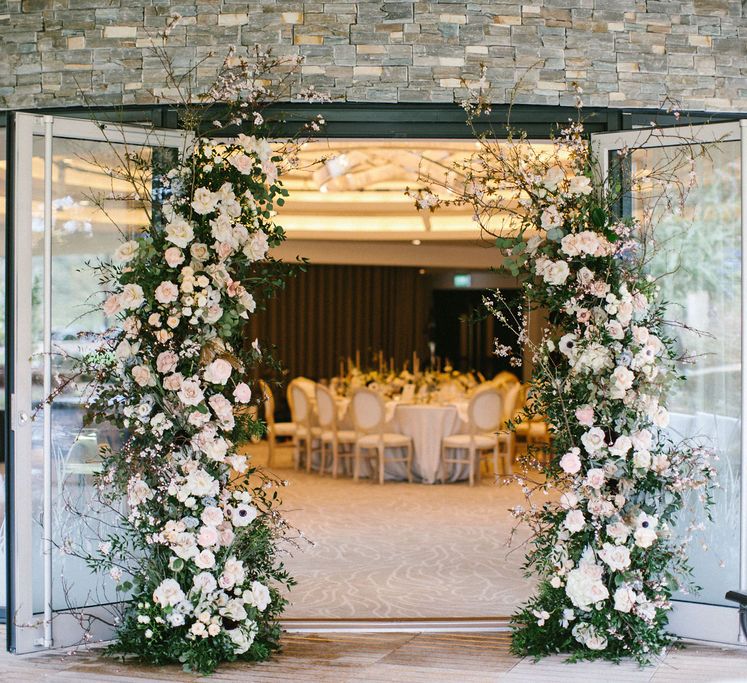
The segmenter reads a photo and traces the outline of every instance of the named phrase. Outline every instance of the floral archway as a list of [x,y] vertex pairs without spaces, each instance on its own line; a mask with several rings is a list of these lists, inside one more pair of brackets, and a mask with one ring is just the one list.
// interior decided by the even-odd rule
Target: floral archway
[[[617,661],[628,656],[646,664],[674,639],[666,630],[673,592],[692,587],[686,540],[674,531],[689,492],[696,490],[706,510],[710,502],[710,483],[714,479],[713,454],[702,442],[672,440],[666,403],[668,390],[682,379],[679,363],[684,358],[665,319],[658,281],[648,267],[655,244],[655,213],[631,219],[620,215],[621,198],[637,181],[624,171],[630,150],[620,151],[614,177],[602,177],[580,117],[559,130],[549,152],[532,147],[520,133],[509,130],[508,139],[499,141],[488,133],[477,133],[479,149],[469,161],[452,169],[451,196],[434,187],[414,194],[419,206],[433,210],[453,204],[471,206],[475,220],[503,254],[503,266],[519,280],[529,311],[542,311],[548,321],[538,342],[528,339],[528,318],[516,319],[498,291],[484,301],[491,313],[514,329],[531,352],[533,368],[529,403],[519,421],[542,415],[551,426],[552,441],[538,462],[530,452],[529,463],[542,472],[537,480],[529,470],[518,477],[527,494],[528,505],[515,508],[515,517],[533,531],[525,567],[538,581],[537,593],[513,616],[513,652],[522,655],[543,656],[558,652],[571,653],[571,660],[602,658]],[[658,173],[657,183],[674,211],[685,201],[689,187],[676,172],[691,167],[700,150],[682,140],[682,153]],[[483,85],[464,105],[473,128],[490,106]],[[513,221],[496,220],[513,213]],[[454,185],[465,188],[454,196]]]
[[[154,663],[177,661],[189,669],[209,673],[222,661],[265,659],[278,648],[284,600],[278,586],[293,583],[276,556],[286,526],[277,510],[276,483],[236,449],[240,441],[263,434],[264,426],[247,408],[262,401],[255,369],[274,360],[258,343],[244,344],[243,322],[294,270],[268,255],[285,237],[273,216],[287,194],[280,179],[283,164],[293,157],[292,147],[280,152],[269,145],[261,111],[271,71],[288,65],[259,54],[259,65],[230,53],[202,107],[223,106],[216,125],[253,125],[255,134],[217,144],[204,134],[204,118],[184,119],[196,133],[195,141],[176,163],[158,171],[167,199],[158,205],[152,225],[120,246],[113,261],[98,268],[109,295],[103,306],[122,323],[105,337],[103,351],[84,359],[84,370],[96,375],[89,416],[127,429],[129,437],[122,451],[106,453],[100,487],[103,502],[128,501],[119,529],[102,542],[99,555],[87,557],[92,567],[109,571],[129,597],[112,652],[138,655]],[[556,494],[546,503],[515,512],[534,532],[526,568],[539,578],[538,592],[514,618],[513,646],[516,653],[536,656],[569,651],[575,659],[633,657],[645,663],[672,639],[664,630],[673,593],[689,571],[683,545],[671,532],[687,492],[698,488],[706,498],[713,472],[707,450],[694,443],[673,443],[667,435],[666,391],[677,378],[678,354],[664,324],[656,283],[646,272],[646,226],[615,213],[619,190],[600,178],[581,125],[574,122],[558,133],[552,154],[538,153],[519,136],[500,146],[486,134],[478,135],[479,149],[469,162],[452,171],[461,178],[462,193],[445,200],[431,190],[418,192],[419,207],[434,210],[449,202],[471,205],[478,225],[491,233],[495,214],[512,206],[519,228],[493,234],[507,269],[519,278],[530,307],[548,310],[550,320],[541,343],[532,348],[535,369],[527,418],[542,413],[553,427],[550,460],[538,488]],[[526,344],[525,321],[507,320],[499,291],[486,303],[491,313],[514,326]],[[137,179],[147,163],[133,154],[126,165]],[[471,122],[484,110],[480,104],[467,108]]]

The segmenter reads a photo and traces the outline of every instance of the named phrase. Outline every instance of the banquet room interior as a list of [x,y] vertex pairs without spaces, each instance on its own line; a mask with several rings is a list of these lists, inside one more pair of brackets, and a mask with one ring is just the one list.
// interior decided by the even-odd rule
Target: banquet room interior
[[[473,151],[474,142],[439,140],[320,140],[303,147],[301,163],[284,180],[292,195],[278,215],[289,239],[272,254],[285,260],[308,259],[307,269],[289,280],[287,288],[254,317],[247,331],[247,344],[257,336],[264,346],[274,345],[283,370],[262,378],[272,399],[259,414],[269,426],[269,437],[243,449],[289,485],[281,490],[286,517],[298,533],[284,560],[298,582],[290,594],[289,619],[487,618],[507,616],[526,594],[527,582],[521,568],[521,531],[506,545],[515,524],[509,509],[523,502],[520,485],[505,475],[521,471],[517,459],[526,453],[528,439],[539,448],[548,439],[546,425],[539,420],[511,435],[495,436],[521,408],[532,359],[517,367],[496,353],[496,342],[520,350],[515,331],[478,312],[485,292],[500,288],[517,317],[523,314],[514,279],[497,273],[498,253],[473,225],[468,207],[455,207],[436,213],[418,207],[406,191],[416,189],[422,176],[453,183],[444,170]],[[119,234],[89,199],[91,189],[103,184],[100,147],[96,164],[80,148],[61,141],[54,149],[55,183],[52,339],[55,371],[65,372],[64,354],[80,352],[79,332],[108,326],[101,313],[82,313],[82,301],[98,292],[95,278],[79,267],[86,261],[114,250]],[[57,478],[66,491],[79,478],[81,490],[87,490],[98,455],[96,430],[83,429],[79,391],[70,390],[52,408],[54,445],[67,465]],[[357,465],[355,441],[373,429],[361,425],[380,409],[386,441],[380,468],[377,448],[361,449]],[[138,225],[138,207],[121,199],[114,208],[120,224]],[[35,211],[43,212],[40,159],[35,156],[34,167]],[[40,243],[35,240],[35,287],[41,286]],[[354,414],[353,395],[372,400]],[[318,397],[331,399],[335,414],[327,415]],[[485,411],[500,415],[499,423],[483,424]],[[66,570],[69,577],[87,569],[72,562]],[[44,390],[35,376],[34,390],[40,402]],[[36,326],[40,335],[40,306],[35,303]],[[471,474],[469,443],[476,443]],[[34,440],[41,449],[41,429]]]
[[[508,545],[514,522],[508,509],[523,502],[521,488],[511,475],[522,471],[517,459],[548,441],[547,425],[537,419],[509,434],[506,422],[522,411],[532,358],[515,363],[521,351],[515,326],[481,314],[483,295],[499,287],[517,322],[523,313],[513,278],[497,273],[497,251],[488,237],[479,235],[467,206],[432,213],[408,196],[427,178],[447,188],[457,180],[448,169],[475,150],[469,141],[323,140],[304,146],[299,166],[284,181],[291,194],[278,216],[290,238],[274,254],[286,260],[307,257],[309,265],[252,322],[248,336],[276,346],[284,368],[282,376],[267,377],[266,391],[273,395],[264,410],[269,440],[245,448],[290,484],[282,492],[287,516],[305,535],[286,562],[299,582],[290,595],[289,618],[367,619],[374,618],[488,618],[508,615],[522,600],[528,587],[521,568],[520,534]],[[513,359],[496,354],[496,345],[512,347]],[[383,457],[376,447],[376,431],[383,431]]]

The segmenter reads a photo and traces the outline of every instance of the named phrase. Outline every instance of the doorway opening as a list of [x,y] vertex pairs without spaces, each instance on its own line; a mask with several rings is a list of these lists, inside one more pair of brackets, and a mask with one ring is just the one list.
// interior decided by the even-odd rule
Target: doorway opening
[[[446,192],[460,182],[450,168],[474,152],[474,142],[450,140],[322,140],[305,147],[301,167],[286,178],[290,196],[277,217],[290,238],[277,252],[287,259],[305,255],[311,262],[252,322],[251,334],[276,347],[288,373],[274,387],[275,421],[281,423],[270,467],[290,485],[281,492],[288,519],[314,543],[292,554],[286,562],[299,583],[290,594],[289,619],[483,619],[509,616],[528,596],[532,586],[524,576],[521,530],[511,549],[507,543],[515,522],[509,510],[525,502],[520,485],[508,476],[526,449],[526,433],[505,436],[499,458],[488,448],[470,483],[470,467],[446,459],[470,457],[465,447],[451,449],[453,439],[466,438],[470,430],[469,401],[484,389],[496,390],[501,408],[498,431],[522,409],[530,370],[496,354],[496,341],[522,355],[516,332],[487,315],[482,298],[498,287],[509,297],[518,320],[523,310],[515,279],[497,273],[501,255],[473,223],[468,206],[434,213],[419,208],[407,192],[419,189],[423,176],[436,179]],[[289,382],[303,386],[312,416],[308,428],[325,428],[316,384],[331,390],[337,407],[336,427],[342,438],[354,430],[357,419],[353,396],[366,386],[382,397],[386,431],[412,440],[412,463],[396,462],[403,449],[385,449],[382,486],[374,463],[362,461],[363,476],[356,482],[352,458],[341,457],[336,478],[329,447],[322,465],[322,439],[314,439],[309,453],[281,436],[290,420],[304,430],[286,392]],[[537,420],[533,434],[538,442],[547,438],[546,425]],[[245,451],[263,459],[264,444],[248,445]],[[340,443],[340,451],[353,452],[353,443]]]

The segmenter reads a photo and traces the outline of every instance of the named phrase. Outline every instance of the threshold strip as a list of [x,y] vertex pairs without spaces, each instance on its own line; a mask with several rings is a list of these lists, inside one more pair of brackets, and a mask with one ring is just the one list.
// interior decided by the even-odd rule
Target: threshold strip
[[338,632],[494,632],[507,632],[511,630],[509,617],[480,617],[478,618],[367,618],[335,619],[331,618],[281,619],[280,622],[283,629],[290,633]]

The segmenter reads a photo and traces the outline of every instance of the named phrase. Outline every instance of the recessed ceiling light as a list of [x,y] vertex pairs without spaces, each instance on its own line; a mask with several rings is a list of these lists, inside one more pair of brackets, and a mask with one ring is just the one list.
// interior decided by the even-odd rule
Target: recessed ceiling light
[[411,243],[415,246],[417,246],[421,245],[421,240],[417,239],[413,239]]
[[328,189],[326,185],[322,185],[319,189],[320,192],[324,193],[328,192]]

